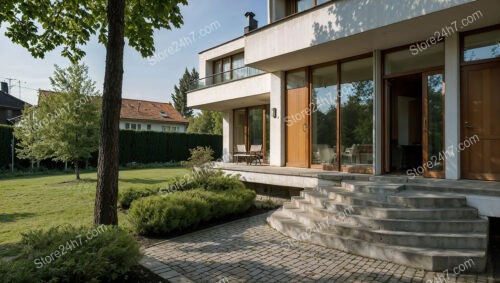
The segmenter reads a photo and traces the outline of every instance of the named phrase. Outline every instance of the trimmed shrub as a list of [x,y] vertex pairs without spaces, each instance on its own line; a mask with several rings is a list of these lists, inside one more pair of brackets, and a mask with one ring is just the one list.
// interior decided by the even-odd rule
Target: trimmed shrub
[[188,161],[183,162],[183,165],[189,167],[198,167],[203,165],[214,160],[213,156],[214,152],[210,147],[206,146],[207,147],[198,146],[198,147],[191,149],[189,149],[191,155],[188,159]]
[[173,232],[179,232],[191,228],[196,228],[200,223],[232,215],[240,214],[248,210],[253,204],[256,195],[254,191],[246,189],[236,188],[229,189],[222,191],[208,191],[200,188],[188,191],[180,191],[163,196],[153,196],[144,198],[134,201],[129,213],[130,220],[137,232],[144,235],[166,235]]
[[133,201],[140,198],[157,194],[160,190],[160,188],[158,187],[148,187],[144,188],[131,188],[122,190],[119,192],[118,203],[119,207],[123,209],[128,209]]
[[13,262],[0,264],[0,278],[5,282],[111,282],[118,278],[122,278],[132,267],[137,265],[141,257],[138,243],[126,232],[117,227],[107,226],[100,226],[90,231],[101,231],[87,238],[88,228],[77,228],[70,226],[59,226],[45,231],[39,230],[26,233],[22,235],[23,252]]

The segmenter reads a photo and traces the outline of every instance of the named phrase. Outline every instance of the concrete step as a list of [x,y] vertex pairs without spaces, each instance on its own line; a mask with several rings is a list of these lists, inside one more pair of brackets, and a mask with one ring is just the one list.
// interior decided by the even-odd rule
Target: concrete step
[[346,181],[342,182],[342,188],[343,188],[349,191],[367,193],[395,194],[404,190],[405,188],[404,184],[399,184],[384,182],[362,181]]
[[318,187],[315,191],[319,192],[325,196],[328,196],[331,200],[338,196],[346,198],[352,198],[364,200],[371,201],[376,204],[381,202],[388,205],[390,204],[387,201],[387,195],[383,194],[366,193],[349,191],[341,187]]
[[466,197],[453,195],[447,195],[432,193],[427,193],[412,191],[407,191],[394,195],[388,196],[387,201],[391,203],[396,204],[403,207],[420,208],[458,208],[467,206],[467,202]]
[[[322,189],[325,190],[329,190],[328,197],[327,197],[322,193],[319,194],[315,191],[302,191],[301,196],[309,200],[313,201],[319,205],[326,201],[334,201],[343,203],[348,204],[369,206],[376,207],[398,207],[398,205],[386,202],[379,200],[370,200],[349,192],[335,192],[330,189]],[[312,199],[316,198],[316,200]]]
[[[468,207],[458,208],[406,208],[372,207],[346,204],[332,201],[326,198],[321,198],[317,196],[313,197],[307,193],[305,198],[301,197],[293,197],[292,201],[298,208],[307,209],[302,206],[307,205],[312,206],[316,209],[323,208],[326,213],[333,212],[350,211],[350,214],[361,215],[372,218],[383,219],[399,219],[422,220],[442,220],[440,221],[467,219],[478,219],[478,213],[476,209]],[[305,200],[307,203],[301,203],[300,200]]]
[[346,222],[337,222],[328,217],[320,218],[293,207],[283,207],[283,214],[288,217],[295,220],[316,231],[322,231],[336,234],[342,236],[350,237],[364,240],[368,242],[371,242],[403,246],[429,248],[445,248],[447,249],[459,247],[463,249],[486,249],[487,241],[486,233],[453,233],[443,232],[439,233],[431,232],[414,232],[387,230],[376,230],[369,227],[353,225]]
[[391,244],[378,243],[343,235],[322,231],[310,231],[307,226],[293,219],[286,216],[283,211],[275,211],[268,219],[268,223],[274,228],[284,234],[296,239],[296,241],[282,242],[282,245],[287,248],[294,248],[302,242],[308,242],[360,255],[378,259],[385,260],[417,268],[423,268],[427,270],[443,272],[442,271],[447,269],[449,270],[469,260],[473,260],[474,264],[465,271],[472,273],[485,271],[486,259],[485,251],[480,249],[453,249],[410,247]]
[[[311,205],[305,207],[307,203],[304,199],[301,206],[309,215],[317,217],[319,219],[328,219],[333,222],[337,222],[346,223],[352,226],[359,226],[366,227],[376,230],[416,232],[445,233],[480,233],[487,234],[489,225],[487,220],[478,218],[476,219],[465,219],[449,220],[445,221],[441,220],[419,220],[397,219],[381,219],[373,218],[361,215],[349,214],[349,210],[341,215],[337,213],[314,207]],[[291,202],[284,205],[284,209],[289,208],[299,208]]]

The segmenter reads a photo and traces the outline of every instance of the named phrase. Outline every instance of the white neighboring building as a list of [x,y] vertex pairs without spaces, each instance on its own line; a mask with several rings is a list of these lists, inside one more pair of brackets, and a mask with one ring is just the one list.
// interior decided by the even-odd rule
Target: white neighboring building
[[182,133],[186,132],[188,124],[188,120],[183,117],[174,107],[171,103],[154,102],[150,101],[127,99],[122,99],[122,104],[120,116],[120,129],[144,131],[173,132],[177,132]]

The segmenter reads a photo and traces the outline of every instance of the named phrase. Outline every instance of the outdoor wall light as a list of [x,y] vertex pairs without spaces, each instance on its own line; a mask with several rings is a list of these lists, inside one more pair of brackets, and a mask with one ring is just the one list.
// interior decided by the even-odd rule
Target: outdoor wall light
[[276,108],[272,108],[272,116],[273,118],[277,118],[277,109]]

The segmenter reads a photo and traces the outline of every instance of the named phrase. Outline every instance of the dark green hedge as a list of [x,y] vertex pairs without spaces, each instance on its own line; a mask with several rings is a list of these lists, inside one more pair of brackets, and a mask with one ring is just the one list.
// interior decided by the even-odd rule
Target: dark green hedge
[[0,125],[0,169],[6,169],[8,168],[10,163],[11,163],[11,142],[13,130],[12,126]]
[[208,146],[212,148],[215,153],[215,159],[221,157],[222,151],[222,136],[218,135],[198,134],[174,133],[170,133],[143,131],[138,131],[122,130],[120,133],[120,164],[124,165],[131,162],[145,163],[175,161],[182,161],[187,160],[190,155],[189,149],[199,146]]
[[[143,131],[138,131],[120,130],[120,164],[124,165],[131,162],[143,163],[164,162],[174,161],[178,162],[187,160],[190,155],[189,149],[199,146],[208,146],[212,148],[215,153],[215,159],[220,158],[222,154],[222,135],[197,134],[175,133],[170,133]],[[0,125],[0,169],[8,169],[11,161],[11,143],[13,128],[9,126]],[[21,162],[16,157],[16,167],[22,167],[29,166],[29,162]],[[50,168],[65,165],[62,163],[48,162]],[[96,166],[97,158],[97,153],[90,161],[91,166]]]

